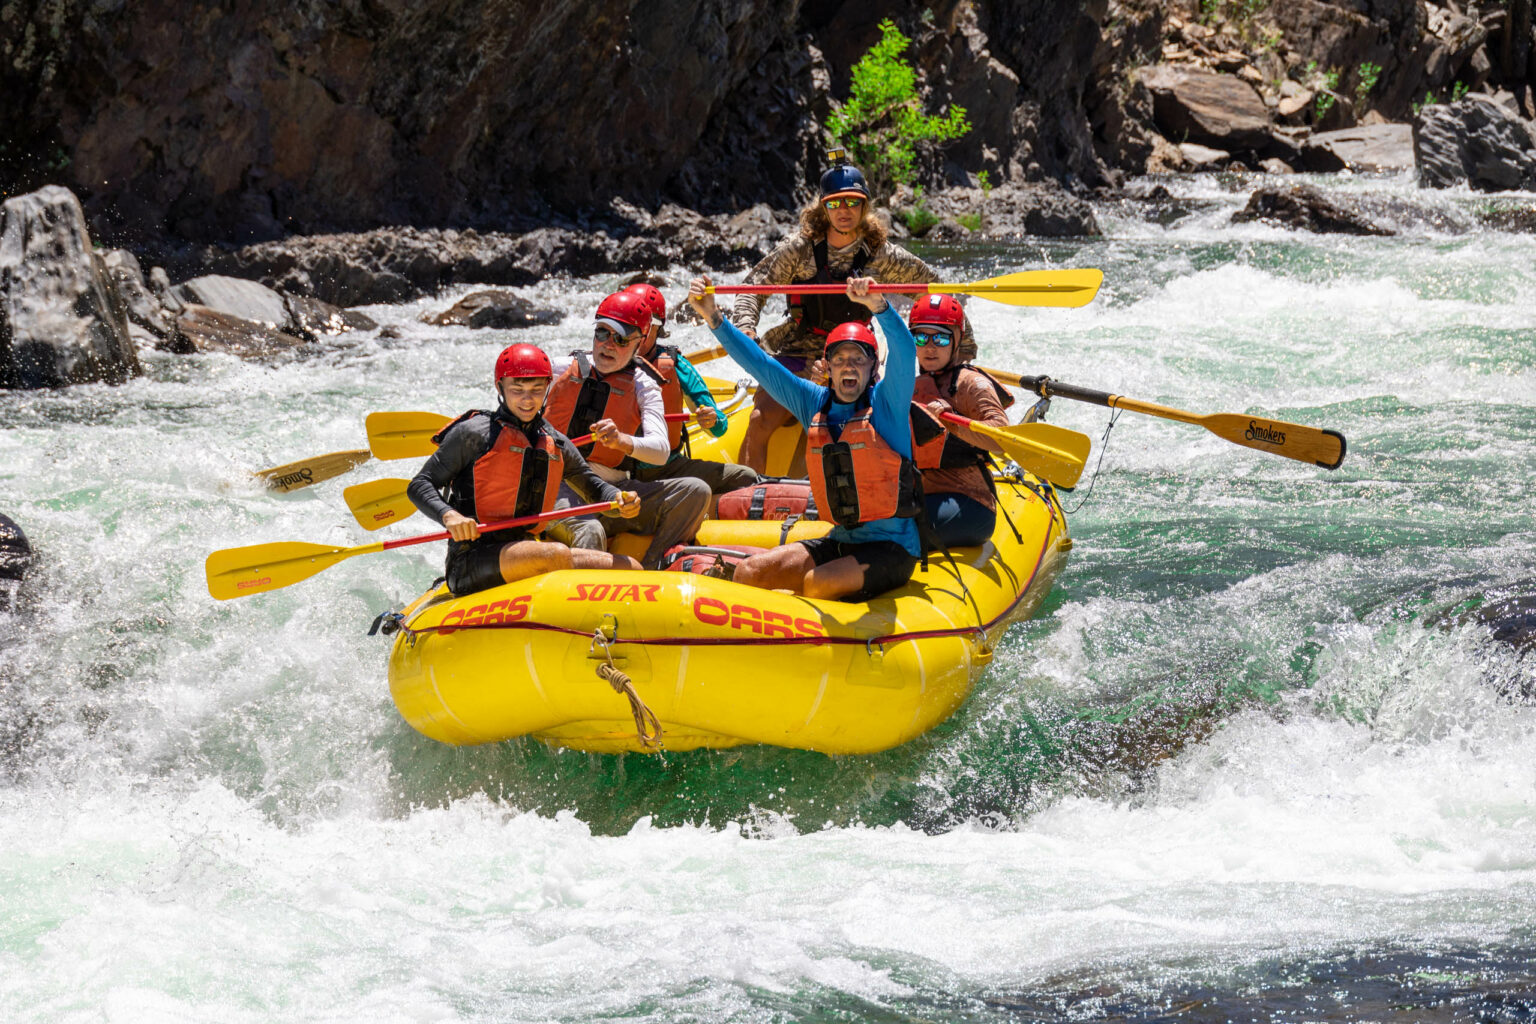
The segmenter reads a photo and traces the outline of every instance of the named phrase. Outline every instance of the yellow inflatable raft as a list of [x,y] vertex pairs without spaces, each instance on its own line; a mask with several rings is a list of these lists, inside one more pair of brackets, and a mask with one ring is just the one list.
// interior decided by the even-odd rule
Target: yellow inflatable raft
[[[389,670],[392,697],[407,723],[428,737],[458,746],[528,735],[556,745],[597,752],[680,750],[759,743],[838,754],[876,752],[904,743],[945,720],[965,700],[1006,626],[1036,612],[1071,546],[1064,515],[1051,487],[1012,466],[994,470],[1002,513],[990,543],[931,557],[906,586],[863,604],[813,600],[683,572],[563,571],[455,599],[443,587],[424,595],[399,615]],[[831,524],[800,521],[783,536],[780,523],[711,521],[700,530],[700,545],[747,544],[765,547],[826,533]],[[735,451],[747,417],[744,410],[731,415],[731,430],[720,440],[695,435],[694,456],[717,459]],[[770,449],[770,471],[787,469],[799,429],[782,430]],[[638,554],[646,540],[624,534],[615,549]]]

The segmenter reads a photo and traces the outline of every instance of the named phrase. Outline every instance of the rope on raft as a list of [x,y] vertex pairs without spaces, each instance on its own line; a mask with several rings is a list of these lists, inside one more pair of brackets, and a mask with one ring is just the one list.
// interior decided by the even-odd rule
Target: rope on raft
[[609,684],[615,691],[628,699],[635,725],[637,737],[643,747],[660,749],[662,741],[662,729],[659,719],[638,694],[630,677],[614,664],[611,649],[611,642],[600,627],[593,635],[589,653],[601,643],[606,662],[595,666],[598,677]]

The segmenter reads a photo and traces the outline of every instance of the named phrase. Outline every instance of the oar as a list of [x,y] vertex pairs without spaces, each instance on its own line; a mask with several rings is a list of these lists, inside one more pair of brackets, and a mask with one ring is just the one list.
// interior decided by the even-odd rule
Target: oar
[[1145,401],[1062,383],[1046,377],[1029,377],[998,370],[985,370],[1005,383],[1031,391],[1044,397],[1059,397],[1197,425],[1232,443],[1333,470],[1339,468],[1346,454],[1346,438],[1337,431],[1254,416],[1231,413],[1198,414]]
[[451,417],[429,412],[373,412],[364,420],[372,455],[381,460],[391,460],[421,457],[431,454],[436,448],[430,440],[451,421]]
[[1006,455],[1026,470],[1058,486],[1070,489],[1075,486],[1083,470],[1091,445],[1091,439],[1085,434],[1052,424],[1036,422],[1002,427],[996,427],[949,412],[939,414],[942,419],[971,430],[994,441]]
[[[937,294],[966,294],[1014,306],[1081,307],[1091,302],[1100,287],[1103,275],[1097,268],[1025,271],[970,283],[940,283],[872,284],[870,291],[877,293]],[[761,284],[709,286],[705,291],[717,294],[843,294],[846,288],[844,284]]]
[[[399,478],[382,478],[344,488],[343,496],[356,521],[365,529],[373,531],[409,517],[417,511],[407,494],[410,480]],[[664,414],[668,422],[681,422],[689,419],[692,414],[684,412]],[[593,442],[593,435],[589,434],[572,439],[573,445],[579,447]]]
[[372,452],[366,449],[334,452],[255,472],[252,476],[261,477],[268,488],[283,492],[297,490],[342,474],[369,460]]
[[[282,588],[304,580],[350,557],[446,539],[451,535],[446,531],[352,547],[337,547],[301,542],[278,542],[214,551],[205,562],[209,593],[217,600],[228,600]],[[600,502],[481,525],[480,532],[485,533],[568,517],[613,510],[619,502]]]

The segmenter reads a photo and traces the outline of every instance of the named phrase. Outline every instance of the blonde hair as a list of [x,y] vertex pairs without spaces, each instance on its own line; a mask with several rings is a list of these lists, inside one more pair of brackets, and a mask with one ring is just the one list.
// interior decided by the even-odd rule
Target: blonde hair
[[[813,242],[818,241],[826,237],[832,227],[829,215],[819,199],[810,203],[801,210],[799,217],[801,236]],[[873,252],[887,241],[889,233],[884,221],[873,210],[868,199],[860,209],[862,215],[856,230],[865,242],[869,251]]]

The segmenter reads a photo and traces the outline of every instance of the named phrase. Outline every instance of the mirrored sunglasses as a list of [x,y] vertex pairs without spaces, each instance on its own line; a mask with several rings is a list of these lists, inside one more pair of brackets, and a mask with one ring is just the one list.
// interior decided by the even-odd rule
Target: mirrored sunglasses
[[915,345],[922,348],[930,343],[938,347],[947,347],[954,341],[951,333],[940,328],[919,328],[912,331]]
[[626,335],[619,335],[607,326],[600,325],[595,328],[593,337],[594,343],[601,344],[605,343],[615,347],[623,348],[638,341],[641,337],[641,332],[636,332]]
[[840,197],[824,200],[823,204],[826,210],[830,211],[834,211],[844,207],[851,209],[858,209],[863,205],[864,199],[857,197]]

